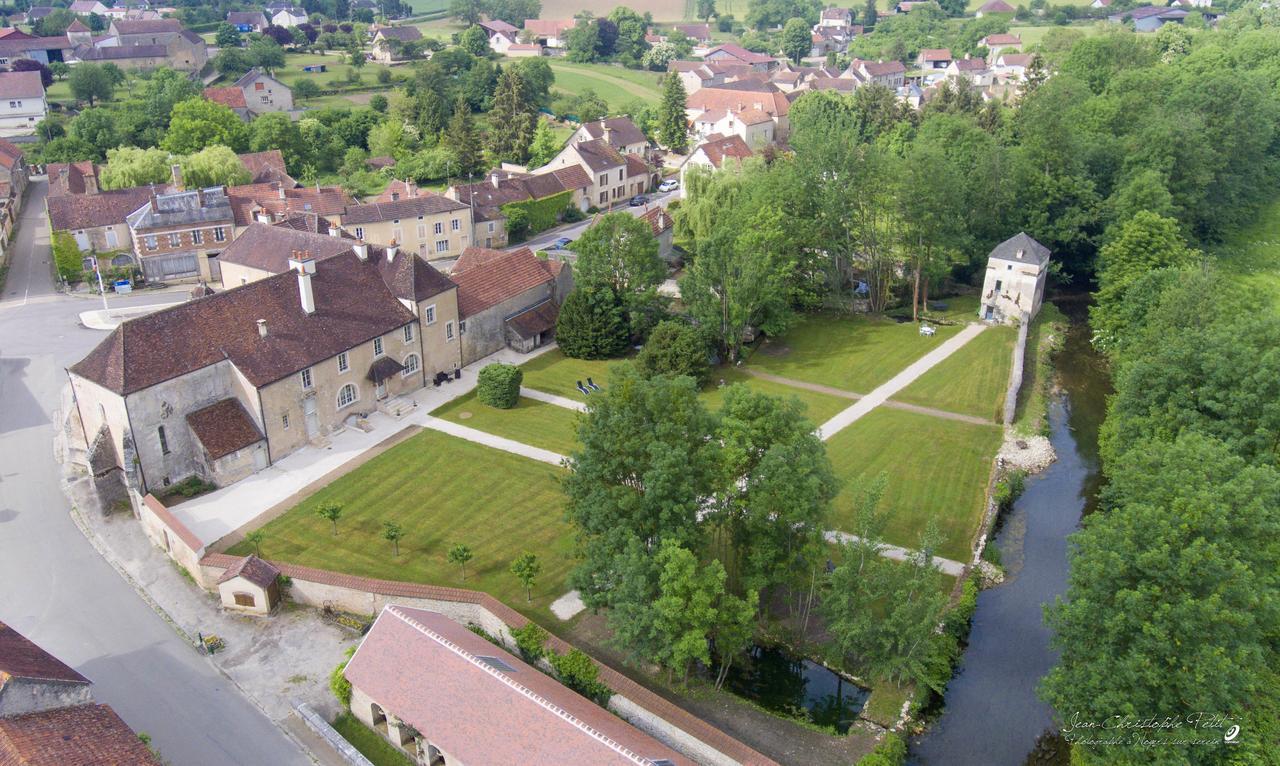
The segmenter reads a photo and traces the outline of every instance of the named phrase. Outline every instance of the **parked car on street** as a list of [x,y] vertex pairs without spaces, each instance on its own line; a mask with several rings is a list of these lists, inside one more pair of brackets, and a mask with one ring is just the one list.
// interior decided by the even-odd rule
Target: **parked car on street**
[[574,241],[570,238],[566,237],[560,237],[553,241],[546,249],[549,250],[558,250],[567,248]]
[[675,179],[666,179],[658,187],[659,192],[668,192],[673,191],[679,188],[679,181]]
[[633,197],[629,200],[629,206],[641,206],[649,203],[649,199],[647,195],[640,194]]

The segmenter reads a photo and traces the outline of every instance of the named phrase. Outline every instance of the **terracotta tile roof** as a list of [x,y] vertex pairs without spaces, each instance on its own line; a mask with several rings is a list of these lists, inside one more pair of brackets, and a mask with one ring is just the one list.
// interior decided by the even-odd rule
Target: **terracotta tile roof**
[[[91,160],[72,163],[48,163],[45,168],[49,181],[49,195],[54,196],[60,194],[86,194],[85,176],[98,177],[98,168]],[[62,178],[62,174],[65,169],[67,178]]]
[[639,143],[647,143],[647,139],[643,132],[630,118],[622,116],[584,123],[582,127],[592,139],[604,138],[607,132],[610,144],[616,148]]
[[552,171],[552,173],[560,182],[564,190],[585,189],[591,185],[591,179],[584,169],[578,165],[573,165],[564,168],[560,168]]
[[287,172],[284,159],[279,149],[252,153],[238,154],[239,159],[251,175],[251,184],[259,184],[278,183],[288,188],[296,187],[297,183]]
[[49,711],[0,719],[0,764],[7,766],[160,766],[146,746],[108,705],[84,704]]
[[1003,66],[1014,66],[1029,67],[1034,57],[1034,54],[1016,53],[1009,54],[1000,54],[997,63]]
[[[124,225],[127,217],[149,202],[153,189],[149,187],[134,187],[94,194],[66,194],[48,196],[47,202],[52,228],[56,231],[71,231],[118,224]],[[164,192],[168,187],[158,187],[155,191]]]
[[578,143],[573,146],[585,164],[594,171],[615,167],[625,164],[625,159],[616,149],[602,139],[595,139]]
[[[301,309],[297,276],[291,271],[124,322],[69,371],[123,396],[227,359],[255,386],[259,388],[414,321],[414,316],[387,288],[372,259],[362,263],[353,252],[318,261],[311,279],[316,310],[309,315]],[[266,321],[267,336],[261,338],[256,323],[259,318]]]
[[38,37],[27,39],[16,39],[12,38],[0,39],[0,55],[5,55],[11,57],[24,54],[34,50],[68,50],[74,47],[66,35],[45,37]]
[[89,684],[88,679],[4,623],[0,621],[0,689],[9,678]]
[[[432,741],[462,763],[529,764],[576,764],[646,766],[661,758],[682,766],[692,766],[688,759],[546,675],[437,612],[392,605],[384,609],[343,672],[351,683],[389,712],[422,732],[431,732]],[[503,664],[485,662],[485,657],[495,658]],[[450,699],[452,704],[439,704],[439,699]]]
[[[396,162],[395,158],[390,156],[381,156],[377,157],[372,157],[366,160],[365,165],[372,169],[378,170],[395,166]],[[402,187],[406,185],[405,181],[393,180],[389,188],[399,183]]]
[[471,265],[461,272],[455,267],[450,279],[458,286],[458,305],[461,318],[467,318],[548,282],[554,278],[545,262],[538,258],[526,246],[497,258],[493,258]]
[[240,576],[261,588],[266,588],[275,582],[280,575],[280,570],[272,564],[259,558],[255,555],[250,555],[243,558],[237,563],[226,569],[216,582],[220,584]]
[[502,258],[506,255],[505,251],[475,246],[468,246],[453,266],[453,273],[458,273],[491,261]]
[[7,140],[0,139],[0,167],[11,169],[23,159],[23,153],[19,148]]
[[666,209],[660,206],[656,206],[646,211],[640,218],[649,223],[654,235],[657,236],[669,230],[673,225],[673,219]]
[[247,107],[243,92],[240,88],[233,86],[204,88],[203,94],[206,99],[232,109],[243,109]]
[[41,79],[41,73],[38,71],[0,72],[0,98],[43,98],[45,91]]
[[467,205],[438,194],[420,191],[417,196],[404,198],[394,201],[382,201],[348,206],[342,216],[343,225],[353,225],[375,223],[403,219],[415,218],[420,215],[433,215],[469,209]]
[[701,88],[687,97],[686,105],[688,109],[738,111],[748,108],[754,108],[776,117],[788,114],[790,103],[775,83],[748,80]]
[[989,35],[982,40],[983,44],[988,46],[999,45],[1021,45],[1022,41],[1019,35],[1006,33],[998,33]]
[[774,58],[766,54],[756,53],[748,50],[738,45],[730,43],[725,43],[714,48],[708,52],[704,58],[709,59],[719,52],[745,63],[750,64],[774,62]]
[[498,33],[510,34],[518,31],[517,27],[500,19],[479,22],[479,26],[491,34]]
[[752,156],[752,152],[743,139],[738,134],[726,137],[718,137],[713,140],[709,140],[697,147],[696,151],[700,149],[717,169],[722,168],[725,158],[735,158],[739,160]]
[[858,60],[854,62],[854,67],[860,67],[868,76],[873,77],[890,75],[898,73],[905,73],[906,69],[904,64],[899,61],[878,62],[872,61]]
[[235,223],[239,226],[246,226],[254,221],[256,211],[263,210],[279,218],[296,213],[312,213],[324,216],[339,215],[355,201],[338,186],[295,188],[288,182],[268,182],[227,188],[227,194],[230,199]]
[[683,24],[675,25],[674,29],[680,32],[691,39],[698,41],[706,41],[710,39],[710,29],[709,24]]
[[953,58],[950,49],[922,49],[918,56],[924,61],[949,61]]
[[585,189],[591,185],[591,178],[579,164],[535,175],[494,171],[498,179],[496,187],[492,180],[452,187],[464,205],[471,201],[477,206],[476,219],[481,220],[482,209],[498,207],[505,204],[533,199],[541,199],[566,191]]
[[393,260],[387,257],[388,249],[369,246],[369,261],[375,263],[384,283],[396,298],[417,302],[440,294],[456,287],[453,281],[413,252],[403,249],[398,250]]
[[212,461],[260,442],[264,437],[256,424],[238,399],[228,398],[187,414],[186,420],[190,428],[205,450]]
[[969,71],[971,72],[984,71],[988,68],[986,62],[981,59],[972,58],[968,59],[956,59],[951,63],[959,71]]
[[249,225],[219,256],[220,262],[240,265],[276,274],[289,270],[288,261],[293,251],[309,251],[316,260],[323,260],[350,251],[354,240],[305,231],[299,231],[292,226],[281,226],[256,222]]
[[834,90],[844,92],[851,92],[858,86],[859,82],[853,79],[848,78],[816,77],[807,84],[810,90]]
[[979,8],[978,11],[986,13],[1013,13],[1017,10],[1013,6],[1003,0],[991,0]]
[[576,23],[576,19],[526,19],[524,23],[524,29],[528,30],[538,37],[558,37],[568,30],[573,28]]

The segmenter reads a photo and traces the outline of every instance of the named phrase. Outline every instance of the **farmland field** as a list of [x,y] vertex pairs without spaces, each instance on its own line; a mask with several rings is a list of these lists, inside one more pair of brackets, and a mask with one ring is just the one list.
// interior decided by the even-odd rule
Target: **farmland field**
[[[598,17],[606,17],[615,6],[621,5],[631,8],[641,15],[649,11],[655,21],[669,21],[686,19],[692,15],[692,0],[625,0],[621,2],[603,3],[591,0],[543,0],[540,19],[567,19],[584,10],[588,10]],[[740,5],[745,12],[745,0],[736,0],[728,5]],[[718,7],[723,4],[725,0],[719,0]]]
[[576,64],[557,59],[548,59],[555,76],[553,91],[576,95],[589,88],[607,102],[611,111],[619,110],[639,100],[655,104],[661,95],[658,85],[659,73],[627,69],[607,64]]

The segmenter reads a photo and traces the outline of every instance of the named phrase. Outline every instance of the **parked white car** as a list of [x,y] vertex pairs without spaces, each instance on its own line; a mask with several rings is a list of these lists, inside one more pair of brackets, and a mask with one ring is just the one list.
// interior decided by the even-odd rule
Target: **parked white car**
[[658,187],[659,192],[668,192],[676,190],[679,186],[679,181],[675,179],[666,179]]

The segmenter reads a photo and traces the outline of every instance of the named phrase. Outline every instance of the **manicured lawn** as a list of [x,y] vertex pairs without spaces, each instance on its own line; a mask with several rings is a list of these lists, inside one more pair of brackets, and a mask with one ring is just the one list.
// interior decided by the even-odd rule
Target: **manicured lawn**
[[557,405],[521,397],[515,407],[506,410],[494,408],[480,402],[472,392],[443,406],[432,413],[437,417],[472,428],[566,455],[577,446],[576,423],[580,413]]
[[[288,53],[285,65],[274,72],[276,78],[290,87],[303,80],[310,80],[324,90],[338,89],[343,91],[361,88],[382,88],[389,92],[396,82],[383,86],[377,86],[377,70],[389,68],[380,64],[369,62],[359,70],[360,80],[351,84],[347,80],[348,72],[353,70],[345,55],[304,54]],[[307,106],[317,108],[324,106],[353,106],[339,95],[324,96],[305,102]],[[324,63],[328,71],[311,73],[303,71],[303,67]],[[408,70],[394,67],[393,72],[397,74]],[[218,85],[227,84],[219,80]]]
[[[1106,22],[1100,21],[1071,25],[1064,27],[1049,24],[1041,25],[1019,25],[1010,27],[1010,33],[1017,34],[1021,37],[1024,47],[1037,44],[1043,40],[1049,30],[1057,28],[1068,28],[1082,32],[1087,36],[1101,34],[1106,28]],[[1074,5],[1089,5],[1085,0],[1064,0],[1063,4]],[[984,0],[970,0],[971,8],[975,8],[981,5]]]
[[557,59],[548,59],[555,76],[553,90],[576,95],[587,89],[591,89],[608,104],[611,110],[619,110],[638,100],[656,104],[660,95],[658,84],[659,73],[624,68],[607,64],[576,64]]
[[1237,230],[1217,251],[1217,256],[1224,266],[1223,272],[1236,274],[1241,283],[1264,289],[1280,300],[1280,198],[1261,208],[1252,225]]
[[[559,468],[433,431],[426,430],[395,446],[322,489],[263,527],[262,556],[275,560],[372,577],[474,589],[488,592],[511,606],[529,611],[545,606],[565,592],[564,580],[572,564],[572,531],[563,516],[563,497],[558,485]],[[538,555],[543,567],[533,591],[533,604],[526,604],[523,588],[508,570],[513,560],[526,550]],[[459,567],[447,562],[447,552],[456,542],[469,545],[475,557],[467,566],[467,580],[462,582]],[[329,522],[317,516],[314,509],[325,503],[341,503],[343,511],[335,537]],[[400,557],[393,557],[391,544],[381,537],[386,520],[400,524],[406,534],[400,541]],[[252,548],[241,542],[229,552],[245,556]]]
[[836,529],[847,529],[853,515],[853,484],[859,480],[869,480],[884,472],[888,480],[881,507],[890,511],[885,537],[888,543],[913,548],[931,518],[947,539],[938,552],[943,557],[967,561],[971,541],[980,521],[991,462],[1001,440],[1001,430],[995,426],[980,426],[880,407],[828,440],[828,453],[838,476],[845,482],[836,501],[834,518]]
[[719,408],[723,401],[723,388],[717,384],[722,380],[727,385],[744,382],[752,389],[776,396],[797,398],[805,405],[807,415],[816,428],[835,414],[853,404],[854,400],[806,390],[751,376],[739,369],[731,367],[720,367],[713,372],[711,383],[701,392],[700,396],[708,408],[714,410]]
[[994,424],[1003,416],[1003,403],[1009,380],[1012,351],[1018,332],[1011,327],[1000,326],[986,329],[960,349],[894,396],[895,400],[991,419]]
[[777,375],[830,386],[864,395],[891,378],[911,363],[960,330],[959,326],[939,327],[934,337],[921,336],[916,324],[827,314],[805,316],[783,337],[769,340],[750,357],[751,367]]
[[524,375],[523,386],[541,391],[582,401],[587,397],[577,390],[576,384],[579,380],[585,384],[589,377],[603,389],[608,378],[608,366],[622,360],[583,360],[566,357],[559,349],[553,349],[528,362],[521,366]]
[[413,762],[378,733],[370,729],[348,712],[343,712],[332,724],[334,728],[345,739],[376,766],[413,766]]

